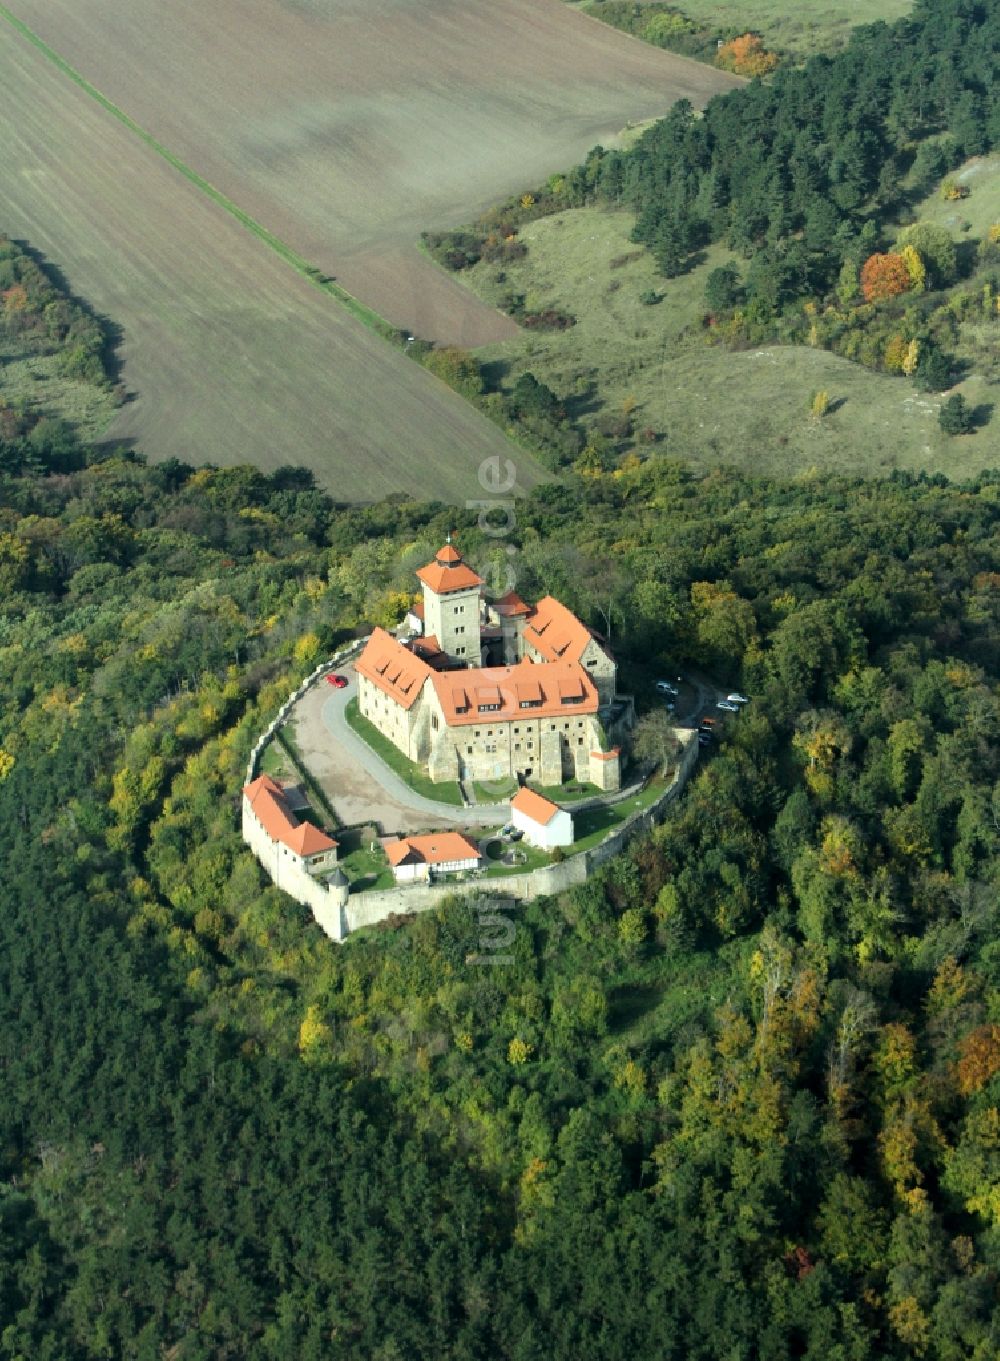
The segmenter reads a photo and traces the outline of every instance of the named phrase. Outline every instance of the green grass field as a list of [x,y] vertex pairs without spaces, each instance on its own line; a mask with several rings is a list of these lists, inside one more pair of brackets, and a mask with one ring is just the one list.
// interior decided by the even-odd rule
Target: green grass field
[[[527,370],[551,386],[586,427],[601,410],[614,412],[634,403],[634,425],[659,432],[658,450],[701,467],[731,464],[772,475],[806,475],[815,470],[860,475],[885,475],[896,469],[942,471],[957,479],[997,463],[995,430],[988,426],[960,440],[949,439],[938,429],[939,396],[921,393],[907,380],[877,374],[832,354],[804,347],[774,345],[734,352],[709,343],[701,323],[706,274],[730,256],[713,246],[702,264],[678,279],[663,280],[648,253],[628,240],[633,218],[627,213],[585,207],[529,223],[520,234],[529,248],[526,259],[506,266],[501,280],[495,265],[481,264],[459,276],[491,303],[510,292],[524,293],[529,309],[553,305],[578,319],[567,332],[522,335],[476,351],[508,384]],[[829,392],[831,411],[819,424],[810,418],[811,395],[822,388]],[[962,387],[974,406],[990,402],[987,381],[976,377]],[[644,305],[639,298],[649,289],[664,295],[658,305]],[[975,194],[957,208],[974,206]]]

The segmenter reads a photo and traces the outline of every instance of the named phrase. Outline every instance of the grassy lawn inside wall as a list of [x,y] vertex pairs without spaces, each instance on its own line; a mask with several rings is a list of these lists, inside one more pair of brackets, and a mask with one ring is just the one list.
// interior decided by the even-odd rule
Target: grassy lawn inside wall
[[458,785],[454,782],[434,783],[418,765],[407,758],[366,719],[359,712],[356,697],[345,708],[346,720],[357,734],[388,767],[396,773],[415,793],[438,802],[460,806],[464,803]]
[[372,850],[372,841],[356,830],[338,833],[338,865],[348,879],[351,892],[388,889],[394,885],[394,876],[384,852],[378,843]]

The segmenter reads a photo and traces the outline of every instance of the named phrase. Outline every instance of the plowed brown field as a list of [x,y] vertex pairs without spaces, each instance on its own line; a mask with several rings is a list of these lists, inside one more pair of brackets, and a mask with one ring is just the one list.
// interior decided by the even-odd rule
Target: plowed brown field
[[[391,320],[427,336],[468,345],[504,338],[512,326],[421,257],[414,246],[421,228],[458,223],[497,198],[568,164],[631,120],[662,113],[681,95],[699,103],[733,83],[730,77],[636,42],[551,0],[161,0],[10,0],[8,8],[108,98],[264,226]],[[455,496],[482,454],[504,444],[497,432],[324,299],[187,183],[10,29],[0,46],[0,105],[13,132],[0,146],[7,205],[2,226],[28,237],[64,266],[74,287],[124,325],[127,384],[141,395],[114,432],[133,435],[150,454],[310,463],[351,496],[376,495],[393,486]]]

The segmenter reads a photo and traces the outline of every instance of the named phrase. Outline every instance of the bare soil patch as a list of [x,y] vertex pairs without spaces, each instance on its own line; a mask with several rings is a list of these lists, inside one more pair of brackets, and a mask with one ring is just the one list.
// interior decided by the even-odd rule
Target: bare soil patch
[[609,142],[627,122],[661,115],[680,96],[698,104],[739,82],[719,71],[646,45],[577,13],[558,0],[212,0],[17,0],[9,8],[114,102],[265,226],[394,322],[430,338],[472,346],[509,337],[511,323],[435,272],[414,248],[420,230],[457,224],[499,198],[574,163],[597,141]]
[[536,481],[541,471],[463,400],[347,314],[333,299],[320,293],[129,132],[32,47],[5,29],[0,49],[0,104],[10,112],[0,144],[0,218],[10,235],[27,239],[59,266],[75,291],[125,328],[124,378],[136,398],[117,413],[107,436],[131,440],[150,457],[260,465],[305,464],[342,500],[369,500],[399,490],[457,501],[479,495],[476,471],[484,456],[514,456],[522,485]]

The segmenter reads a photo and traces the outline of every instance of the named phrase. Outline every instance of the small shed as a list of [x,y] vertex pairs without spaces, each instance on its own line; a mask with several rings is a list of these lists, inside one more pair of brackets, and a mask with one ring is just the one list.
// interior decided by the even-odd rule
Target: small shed
[[446,832],[432,835],[405,837],[385,845],[385,851],[397,883],[428,882],[432,876],[457,873],[478,868],[482,859],[478,846],[459,832]]
[[526,841],[539,848],[548,850],[572,845],[574,838],[573,820],[569,812],[545,797],[527,788],[521,788],[511,801],[511,820],[515,827],[522,831]]

